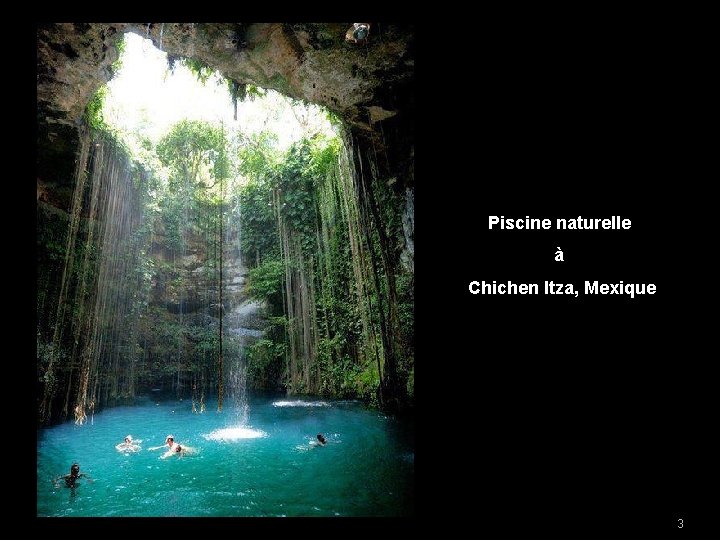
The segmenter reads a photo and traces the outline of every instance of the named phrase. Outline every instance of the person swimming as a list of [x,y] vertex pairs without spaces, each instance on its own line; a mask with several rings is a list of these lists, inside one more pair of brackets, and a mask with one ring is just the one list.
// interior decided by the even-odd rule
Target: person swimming
[[167,447],[168,451],[173,448],[174,444],[174,436],[170,434],[171,435],[167,435],[164,445],[153,447],[148,448],[149,451],[152,451],[160,449]]
[[326,440],[324,436],[320,433],[318,433],[317,436],[317,440],[316,445],[321,446],[325,446],[326,444]]
[[160,457],[163,459],[170,457],[174,455],[182,456],[187,454],[191,454],[195,453],[195,449],[189,447],[185,445],[181,445],[175,442],[173,434],[166,437],[165,445],[161,446],[153,447],[147,449],[150,450],[157,450],[162,448],[166,448],[166,452]]
[[72,463],[70,470],[70,474],[63,475],[58,477],[54,480],[55,487],[58,487],[58,483],[61,479],[65,481],[67,487],[71,488],[75,488],[77,480],[82,477],[86,478],[88,481],[92,482],[93,481],[88,475],[84,473],[80,473],[80,466],[76,463]]
[[196,453],[195,449],[186,445],[180,445],[179,443],[175,443],[160,457],[163,459],[177,455],[178,457],[182,457],[186,455],[191,455]]
[[142,442],[141,440],[133,441],[132,435],[127,435],[122,443],[117,444],[116,447],[117,451],[125,452],[129,451],[134,452],[140,451],[140,447],[138,443]]
[[187,447],[184,447],[178,443],[176,443],[167,450],[166,453],[161,456],[162,460],[172,456],[176,455],[181,458],[185,453]]

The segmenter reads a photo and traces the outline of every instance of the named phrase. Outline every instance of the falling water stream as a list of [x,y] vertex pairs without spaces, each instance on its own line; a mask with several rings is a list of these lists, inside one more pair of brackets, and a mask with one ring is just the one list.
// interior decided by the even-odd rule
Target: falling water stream
[[[250,409],[247,388],[247,362],[245,356],[245,348],[253,338],[262,336],[262,331],[243,327],[244,322],[256,317],[261,306],[254,302],[245,302],[238,305],[229,302],[229,316],[225,317],[225,327],[228,339],[237,340],[239,346],[237,356],[231,360],[228,376],[227,385],[234,406],[232,410],[230,425],[215,431],[208,435],[210,439],[228,441],[262,436],[262,432],[255,429],[248,425]],[[236,257],[223,256],[225,269],[224,274],[231,283],[236,282],[243,284],[246,270],[242,262],[242,253],[240,245],[240,231],[237,232]],[[226,226],[223,245],[232,248],[232,241],[230,235],[231,227]],[[223,250],[230,253],[232,249]]]

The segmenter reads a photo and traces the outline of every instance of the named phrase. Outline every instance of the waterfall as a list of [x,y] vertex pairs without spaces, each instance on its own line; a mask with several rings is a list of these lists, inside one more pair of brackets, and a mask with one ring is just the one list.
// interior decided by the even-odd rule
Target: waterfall
[[248,422],[249,410],[247,391],[247,367],[244,355],[244,347],[243,338],[240,336],[240,345],[238,357],[230,372],[229,382],[231,386],[235,409],[236,422],[240,426],[246,426]]
[[[226,343],[224,350],[224,360],[227,367],[226,390],[233,406],[233,414],[227,422],[228,427],[216,430],[207,436],[208,439],[230,441],[263,436],[263,432],[249,428],[249,413],[247,360],[245,351],[250,339],[259,337],[263,332],[242,326],[254,317],[259,306],[253,302],[244,300],[243,285],[245,269],[242,260],[242,251],[240,245],[240,218],[231,219],[241,210],[238,205],[227,217],[223,215],[223,235],[219,246],[222,251],[223,277],[222,285],[228,292],[223,296],[228,312],[225,322],[223,339]],[[225,308],[220,307],[221,314]]]
[[[245,355],[246,339],[245,335],[240,331],[239,320],[236,318],[228,322],[227,329],[230,334],[229,338],[237,341],[237,354],[230,371],[229,381],[233,398],[237,425],[246,426],[248,422],[249,412],[249,407],[247,391],[247,364]],[[237,225],[232,229],[229,222],[224,228],[225,234],[223,241],[223,246],[228,246],[228,256],[223,256],[222,260],[241,274],[243,270],[242,257],[242,250],[240,244],[240,218],[234,221]],[[237,247],[237,256],[230,257],[235,246]],[[233,243],[232,238],[234,233],[237,237],[237,243]],[[228,271],[224,273],[229,278],[233,273]]]

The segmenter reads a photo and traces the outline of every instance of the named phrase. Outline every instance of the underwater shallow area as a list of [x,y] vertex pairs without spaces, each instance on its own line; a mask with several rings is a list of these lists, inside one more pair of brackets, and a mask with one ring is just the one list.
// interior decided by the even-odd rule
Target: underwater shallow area
[[[219,516],[388,516],[413,514],[414,462],[413,431],[411,424],[369,409],[355,402],[258,397],[251,399],[248,424],[241,426],[233,408],[216,413],[216,403],[209,403],[205,414],[192,414],[190,401],[148,402],[144,404],[104,410],[82,427],[70,422],[38,431],[37,458],[37,516]],[[174,434],[176,442],[196,449],[196,454],[161,459],[164,450],[148,451],[150,447],[162,445],[167,434]],[[54,487],[52,479],[67,472],[75,460],[94,482],[81,478],[76,488]],[[139,453],[120,453],[114,448],[128,434],[142,441]],[[328,441],[323,448],[310,443],[322,432]]]

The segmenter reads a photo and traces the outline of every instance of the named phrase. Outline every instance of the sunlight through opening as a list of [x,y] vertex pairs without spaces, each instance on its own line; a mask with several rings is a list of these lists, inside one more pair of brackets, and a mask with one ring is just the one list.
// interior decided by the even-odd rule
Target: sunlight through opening
[[270,89],[257,89],[259,94],[249,93],[247,99],[237,103],[237,120],[234,119],[234,107],[226,79],[218,71],[212,71],[204,84],[185,62],[179,61],[169,68],[168,55],[154,46],[151,40],[129,32],[123,38],[120,57],[115,66],[117,73],[107,85],[107,91],[102,110],[104,121],[128,144],[135,155],[141,154],[143,140],[155,144],[180,120],[199,120],[222,126],[230,133],[247,137],[269,131],[277,136],[276,150],[284,151],[301,138],[321,134],[331,137],[336,135],[327,112],[321,107],[295,100]]

